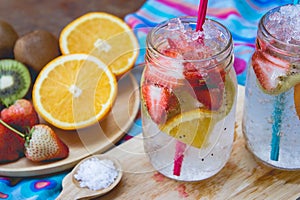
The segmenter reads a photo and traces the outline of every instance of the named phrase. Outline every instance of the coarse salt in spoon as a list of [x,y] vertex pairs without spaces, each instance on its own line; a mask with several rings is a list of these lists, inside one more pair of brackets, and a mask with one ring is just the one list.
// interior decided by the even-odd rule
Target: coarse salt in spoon
[[[116,159],[112,157],[106,155],[100,154],[96,155],[93,155],[84,159],[76,165],[72,171],[68,174],[66,176],[63,180],[62,185],[63,189],[59,196],[58,195],[57,200],[72,199],[89,199],[104,195],[105,194],[112,190],[120,181],[122,177],[123,172],[122,174],[121,166],[120,162]],[[80,184],[80,180],[77,180],[76,176],[75,174],[79,175],[80,166],[85,165],[86,165],[86,162],[95,162],[95,160],[98,161],[112,161],[113,163],[114,168],[113,168],[109,170],[113,170],[112,172],[116,171],[117,173],[116,177],[115,178],[111,184],[107,187],[101,189],[95,190],[91,188],[87,187],[81,187]],[[95,176],[99,175],[99,172],[95,171]],[[90,169],[89,167],[89,171],[88,173],[90,174],[91,167]]]

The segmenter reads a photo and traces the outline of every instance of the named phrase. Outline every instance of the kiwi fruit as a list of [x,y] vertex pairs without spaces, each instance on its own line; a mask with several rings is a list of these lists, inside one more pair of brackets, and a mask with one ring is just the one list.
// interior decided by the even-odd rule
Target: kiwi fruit
[[31,83],[31,77],[28,68],[23,64],[15,60],[11,59],[3,59],[1,60],[0,61],[0,104],[2,104],[6,106],[6,107],[12,104],[18,99],[23,98],[27,93],[30,87]]
[[15,59],[32,68],[37,72],[38,72],[50,61],[56,57],[60,54],[59,50],[59,46],[58,39],[51,33],[47,31],[43,30],[36,30],[26,34],[19,38],[16,42],[14,49],[14,53]]
[[0,20],[0,57],[1,59],[6,58],[13,58],[13,52],[14,46],[19,36],[18,35],[14,28],[8,23],[4,21]]

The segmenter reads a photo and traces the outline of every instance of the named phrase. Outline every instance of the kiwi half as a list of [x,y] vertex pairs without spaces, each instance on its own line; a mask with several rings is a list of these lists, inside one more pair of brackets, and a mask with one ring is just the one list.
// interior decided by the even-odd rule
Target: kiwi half
[[27,67],[21,63],[15,60],[9,59],[2,59],[4,60],[0,60],[0,101],[3,105],[8,106],[12,104],[18,99],[23,98],[27,93],[30,87],[31,81],[31,77],[29,71]]

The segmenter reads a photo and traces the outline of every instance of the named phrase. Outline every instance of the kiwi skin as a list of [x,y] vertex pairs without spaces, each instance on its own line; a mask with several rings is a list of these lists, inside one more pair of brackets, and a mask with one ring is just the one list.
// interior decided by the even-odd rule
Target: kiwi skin
[[50,61],[56,57],[60,55],[58,39],[51,33],[47,31],[43,30],[36,30],[26,34],[19,38],[16,42],[14,49],[14,53],[15,59],[30,67],[35,71],[38,72]]
[[14,46],[19,36],[18,35],[14,28],[8,23],[2,20],[0,20],[0,59],[7,58],[13,58],[13,52]]

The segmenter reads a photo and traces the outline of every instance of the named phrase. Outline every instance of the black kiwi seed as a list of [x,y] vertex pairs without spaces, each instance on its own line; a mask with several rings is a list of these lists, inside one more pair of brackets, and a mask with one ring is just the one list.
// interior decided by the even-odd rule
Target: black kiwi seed
[[23,98],[27,93],[30,87],[31,81],[31,79],[29,71],[27,67],[21,63],[15,60],[9,59],[2,59],[4,60],[0,60],[0,101],[3,105],[8,106],[12,104],[18,99]]

